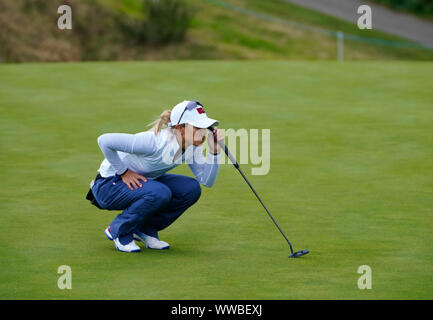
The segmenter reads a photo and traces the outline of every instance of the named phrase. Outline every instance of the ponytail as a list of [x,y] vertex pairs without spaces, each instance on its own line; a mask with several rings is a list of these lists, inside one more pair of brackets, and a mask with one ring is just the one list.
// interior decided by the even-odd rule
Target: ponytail
[[152,129],[157,136],[164,126],[167,126],[170,121],[171,110],[165,110],[161,113],[160,117],[150,124],[149,123],[149,127],[151,125],[153,126]]

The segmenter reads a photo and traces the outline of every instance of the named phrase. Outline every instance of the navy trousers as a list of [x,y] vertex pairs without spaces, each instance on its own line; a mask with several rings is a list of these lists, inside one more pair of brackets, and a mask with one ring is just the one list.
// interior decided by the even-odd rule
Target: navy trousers
[[95,198],[101,207],[108,210],[124,210],[110,224],[111,232],[113,239],[118,238],[121,244],[127,244],[133,240],[133,234],[136,229],[148,235],[158,238],[158,231],[163,230],[175,221],[181,214],[198,200],[201,194],[201,188],[199,183],[196,179],[186,176],[166,173],[159,178],[142,182],[142,187],[131,190],[123,182],[120,176],[114,176],[97,180],[92,188]]

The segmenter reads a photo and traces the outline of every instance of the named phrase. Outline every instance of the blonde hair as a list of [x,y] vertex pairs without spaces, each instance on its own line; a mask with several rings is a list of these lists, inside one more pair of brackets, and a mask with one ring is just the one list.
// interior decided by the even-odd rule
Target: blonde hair
[[162,129],[162,128],[167,126],[170,121],[171,110],[164,110],[161,114],[158,119],[157,119],[148,125],[153,127],[150,129],[154,131],[155,135],[159,135],[158,134]]

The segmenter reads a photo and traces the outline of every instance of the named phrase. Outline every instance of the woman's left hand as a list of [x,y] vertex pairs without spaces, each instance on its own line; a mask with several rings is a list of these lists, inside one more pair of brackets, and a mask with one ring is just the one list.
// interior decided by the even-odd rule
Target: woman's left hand
[[216,142],[223,140],[224,140],[224,136],[222,132],[216,127],[215,126],[213,133],[211,132],[209,132],[208,139],[207,139],[210,150],[211,153],[215,154],[219,153],[220,149],[220,147],[218,143]]

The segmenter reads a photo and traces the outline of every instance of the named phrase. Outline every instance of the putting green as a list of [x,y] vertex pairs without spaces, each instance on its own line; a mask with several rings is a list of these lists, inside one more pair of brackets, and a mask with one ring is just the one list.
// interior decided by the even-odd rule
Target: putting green
[[[188,62],[146,62],[1,65],[0,70],[1,149],[0,298],[9,299],[431,299],[433,290],[432,268],[433,218],[433,155],[432,122],[433,116],[432,63],[344,62]],[[95,140],[104,132],[139,132],[165,108],[169,108],[181,100],[197,98],[205,104],[207,113],[221,122],[221,128],[271,128],[271,169],[267,176],[251,176],[251,165],[241,166],[297,250],[308,248],[312,253],[299,259],[288,259],[287,245],[241,177],[231,165],[223,165],[217,182],[211,190],[204,188],[201,200],[159,236],[173,247],[163,252],[144,250],[138,254],[118,253],[102,232],[117,213],[97,210],[83,199],[103,157]],[[58,290],[59,265],[69,265],[72,270],[72,290]],[[372,290],[360,290],[357,285],[360,265],[369,265],[372,270]],[[172,172],[191,175],[188,167],[183,165]]]

